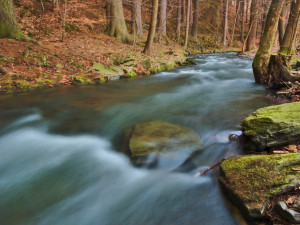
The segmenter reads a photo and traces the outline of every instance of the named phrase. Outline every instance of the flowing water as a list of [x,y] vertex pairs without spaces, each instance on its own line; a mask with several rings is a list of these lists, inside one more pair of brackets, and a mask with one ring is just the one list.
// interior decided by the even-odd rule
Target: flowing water
[[[232,53],[193,56],[198,65],[191,66],[138,79],[128,79],[111,82],[105,85],[67,88],[63,87],[15,95],[0,96],[0,225],[27,224],[54,225],[153,225],[240,224],[220,191],[217,180],[218,168],[211,171],[205,176],[194,176],[199,172],[222,158],[241,153],[239,147],[229,143],[227,138],[230,133],[240,134],[240,123],[245,116],[258,108],[271,104],[266,92],[261,86],[254,85],[250,59],[241,58]],[[124,130],[139,122],[153,119],[165,121],[188,127],[196,131],[202,138],[205,148],[203,153],[190,156],[191,152],[180,151],[169,154],[161,154],[157,163],[150,168],[133,166],[127,156],[118,152]]]

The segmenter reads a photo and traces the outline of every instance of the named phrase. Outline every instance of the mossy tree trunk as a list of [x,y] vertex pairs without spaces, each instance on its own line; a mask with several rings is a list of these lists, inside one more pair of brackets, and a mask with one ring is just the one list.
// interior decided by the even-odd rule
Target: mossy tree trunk
[[251,50],[256,49],[256,38],[257,30],[258,18],[259,4],[259,0],[252,0],[251,6],[250,17],[250,31],[249,36],[247,40],[247,44],[246,51],[250,51]]
[[24,35],[18,26],[13,6],[13,1],[11,0],[0,0],[0,38],[13,38],[19,40],[26,41],[30,41],[30,39]]
[[144,37],[143,34],[142,18],[141,11],[141,0],[133,0],[132,13],[132,27],[135,28],[136,28],[136,33],[138,38],[142,39]]
[[198,39],[198,29],[199,13],[199,0],[193,0],[194,4],[193,22],[191,33],[194,38],[197,39]]
[[124,14],[123,9],[122,0],[107,0],[106,10],[107,10],[106,14],[108,17],[108,22],[109,20],[108,26],[106,32],[108,35],[116,37],[117,40],[124,43],[130,43],[132,42],[132,38],[129,33],[126,26]]
[[297,30],[299,22],[300,10],[300,0],[296,0],[291,2],[291,9],[288,22],[284,35],[282,42],[281,42],[279,54],[284,55],[291,55],[294,45],[296,37]]
[[263,36],[261,40],[259,48],[255,56],[252,67],[253,67],[254,76],[256,84],[257,83],[266,84],[266,83],[268,79],[268,66],[273,45],[276,33],[278,27],[278,23],[283,4],[285,0],[272,0],[270,8],[267,17],[264,30]]
[[156,27],[157,23],[158,5],[158,0],[152,0],[152,9],[151,20],[148,35],[145,47],[143,52],[146,54],[150,55],[151,53],[153,41],[155,34]]

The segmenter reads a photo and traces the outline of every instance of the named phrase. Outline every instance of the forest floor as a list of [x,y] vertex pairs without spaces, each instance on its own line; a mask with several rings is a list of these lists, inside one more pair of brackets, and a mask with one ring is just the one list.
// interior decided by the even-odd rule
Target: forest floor
[[[183,52],[183,46],[168,38],[164,38],[159,42],[156,36],[151,56],[142,53],[146,39],[138,40],[134,46],[117,42],[115,38],[104,34],[106,28],[104,1],[92,1],[70,0],[67,13],[65,31],[62,26],[64,12],[62,8],[56,11],[52,11],[51,0],[40,4],[32,0],[15,1],[16,13],[20,27],[25,34],[37,42],[36,44],[8,39],[0,39],[0,93],[9,93],[22,92],[42,88],[47,88],[60,85],[96,84],[123,77],[131,77],[137,75],[146,75],[172,69],[185,64],[187,52]],[[237,51],[239,48],[229,48],[225,49],[217,48],[199,48],[196,41],[190,40],[190,53],[206,52]],[[125,6],[125,17],[130,21],[130,13]],[[210,46],[215,43],[203,35],[202,36]],[[62,42],[63,32],[65,38]],[[130,31],[130,25],[128,21],[128,26]]]

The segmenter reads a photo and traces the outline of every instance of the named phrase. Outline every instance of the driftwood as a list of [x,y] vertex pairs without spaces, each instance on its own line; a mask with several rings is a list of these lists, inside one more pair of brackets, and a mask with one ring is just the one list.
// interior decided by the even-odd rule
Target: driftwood
[[286,86],[286,83],[291,82],[293,83],[297,81],[300,81],[300,77],[298,76],[293,75],[290,70],[289,61],[290,63],[291,58],[290,56],[276,55],[272,55],[270,58],[268,74],[269,74],[267,85],[271,88],[278,89],[283,87]]
[[199,174],[199,176],[205,175],[208,171],[214,168],[219,165],[225,160],[227,159],[225,158],[222,159],[216,163],[214,164],[210,167],[201,171]]

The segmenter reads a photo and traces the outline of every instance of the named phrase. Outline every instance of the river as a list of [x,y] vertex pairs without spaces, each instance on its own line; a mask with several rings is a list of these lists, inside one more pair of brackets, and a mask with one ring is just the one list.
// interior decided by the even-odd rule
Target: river
[[[241,222],[226,201],[219,188],[217,180],[219,171],[215,168],[205,176],[196,176],[199,172],[225,157],[242,153],[237,145],[229,143],[227,138],[230,133],[240,134],[240,123],[244,117],[258,108],[269,105],[271,101],[263,87],[254,83],[250,59],[238,57],[235,53],[219,53],[192,57],[198,64],[142,78],[114,81],[98,86],[61,87],[20,94],[0,96],[0,225],[26,224],[43,225],[186,225],[241,224]],[[196,131],[202,138],[205,148],[204,152],[193,157],[199,167],[189,166],[189,162],[184,163],[185,167],[179,166],[190,156],[191,152],[161,153],[158,163],[150,168],[133,166],[127,156],[118,152],[124,130],[139,122],[153,119],[165,121],[188,127]],[[183,168],[181,172],[173,172],[177,168]]]

